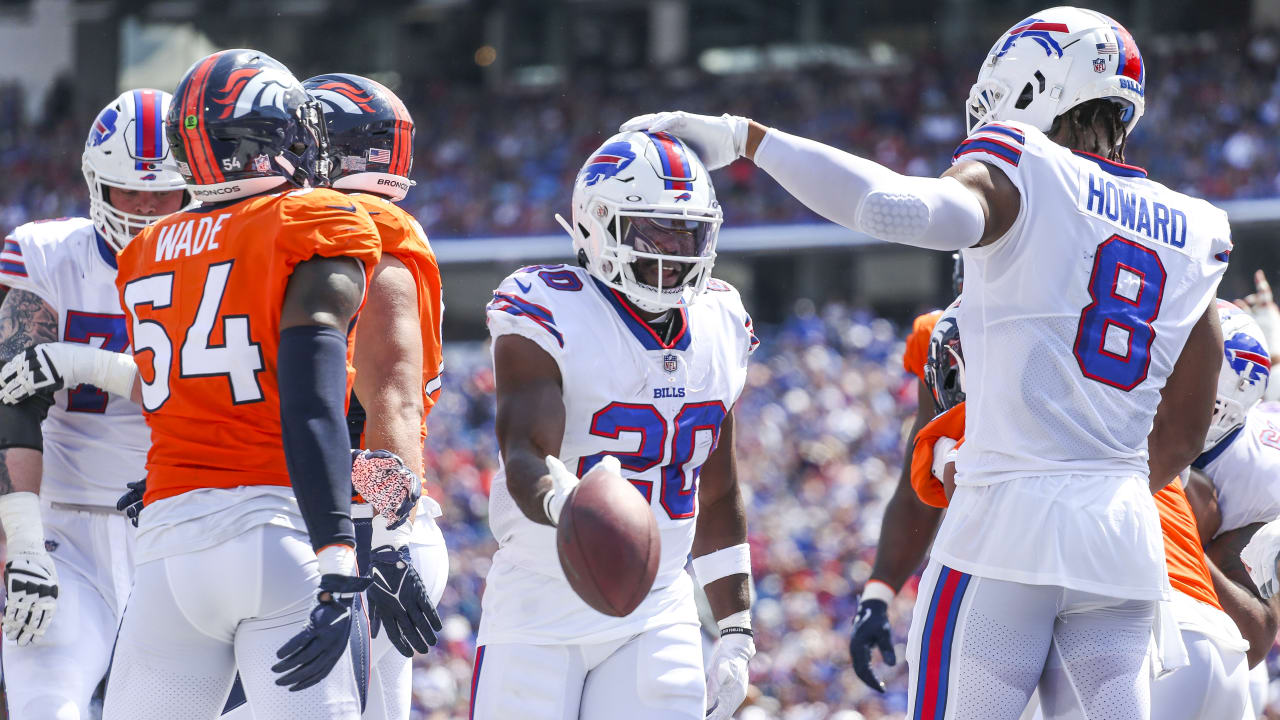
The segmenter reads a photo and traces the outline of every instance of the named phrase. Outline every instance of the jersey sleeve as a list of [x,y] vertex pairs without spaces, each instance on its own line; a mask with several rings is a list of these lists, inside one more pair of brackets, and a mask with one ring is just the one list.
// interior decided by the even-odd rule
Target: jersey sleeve
[[911,461],[910,481],[919,499],[926,504],[934,507],[945,508],[948,504],[942,480],[933,475],[933,449],[936,442],[943,437],[948,437],[958,440],[957,448],[963,443],[965,419],[965,404],[962,402],[929,422],[917,433]]
[[350,257],[359,261],[364,265],[366,276],[370,275],[381,256],[381,243],[376,226],[366,210],[357,203],[338,192],[325,189],[313,189],[290,192],[282,206],[283,220],[282,231],[276,241],[278,252],[282,253],[289,268],[312,257]]
[[12,289],[28,291],[34,293],[52,307],[56,307],[54,302],[55,296],[49,274],[50,253],[52,249],[50,242],[44,241],[35,233],[31,231],[32,226],[28,224],[15,229],[11,234],[5,237],[3,248],[0,252],[0,284]]
[[734,334],[741,364],[745,368],[750,357],[758,348],[761,342],[755,332],[752,320],[742,301],[740,293],[734,286],[722,280],[710,278],[707,283],[706,292],[721,302],[722,306],[730,317],[730,321],[734,326]]
[[511,274],[493,291],[492,298],[486,308],[486,320],[491,337],[495,340],[502,335],[518,335],[534,342],[560,364],[565,348],[565,338],[559,325],[549,293],[543,282],[535,273],[521,269]]
[[942,312],[936,310],[916,317],[912,329],[907,338],[903,358],[903,365],[905,370],[924,381],[924,369],[928,356],[929,339]]

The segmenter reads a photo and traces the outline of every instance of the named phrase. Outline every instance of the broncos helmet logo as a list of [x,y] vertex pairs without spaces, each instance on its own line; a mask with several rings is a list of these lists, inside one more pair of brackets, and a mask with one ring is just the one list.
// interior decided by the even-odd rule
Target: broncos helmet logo
[[287,113],[285,102],[288,91],[298,84],[296,79],[285,70],[271,67],[259,68],[240,68],[230,73],[224,86],[214,92],[221,94],[213,98],[216,103],[224,107],[218,119],[238,118],[248,114],[258,107],[271,106]]
[[1018,40],[1025,37],[1033,40],[1045,50],[1047,57],[1056,54],[1059,58],[1064,54],[1058,42],[1052,37],[1051,32],[1070,33],[1067,25],[1063,23],[1049,23],[1033,17],[1024,21],[1010,30],[1008,36],[995,57],[1003,57]]
[[1246,333],[1237,333],[1225,341],[1225,359],[1235,373],[1253,383],[1266,381],[1269,377],[1270,359],[1268,354],[1257,339]]
[[602,180],[613,178],[633,162],[636,156],[629,143],[620,141],[608,144],[600,149],[595,155],[590,158],[580,174],[580,178],[587,186],[591,186]]
[[329,81],[312,88],[307,91],[317,99],[337,111],[355,114],[363,113],[373,113],[374,109],[371,104],[374,99],[372,95],[348,83],[337,81]]

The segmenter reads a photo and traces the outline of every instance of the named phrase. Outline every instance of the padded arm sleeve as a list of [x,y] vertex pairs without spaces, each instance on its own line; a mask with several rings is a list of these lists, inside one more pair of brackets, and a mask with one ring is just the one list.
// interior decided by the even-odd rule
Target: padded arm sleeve
[[901,175],[876,163],[817,142],[770,129],[755,153],[755,162],[796,198],[827,219],[881,240],[936,250],[957,250],[977,245],[985,230],[985,216],[977,197],[954,178],[926,178]]
[[351,458],[345,413],[347,340],[343,333],[333,328],[306,325],[281,330],[277,363],[283,444],[290,480],[314,550],[333,545],[355,546],[354,526],[350,516],[351,488]]

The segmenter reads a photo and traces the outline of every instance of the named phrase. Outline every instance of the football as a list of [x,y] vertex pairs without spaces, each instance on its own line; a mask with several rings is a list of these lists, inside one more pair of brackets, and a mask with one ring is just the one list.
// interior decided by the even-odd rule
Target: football
[[590,607],[606,615],[624,618],[636,609],[651,590],[658,568],[660,556],[660,537],[655,517],[644,497],[634,486],[619,475],[598,466],[585,475],[568,500],[561,513],[557,530],[557,548],[561,566],[571,586]]

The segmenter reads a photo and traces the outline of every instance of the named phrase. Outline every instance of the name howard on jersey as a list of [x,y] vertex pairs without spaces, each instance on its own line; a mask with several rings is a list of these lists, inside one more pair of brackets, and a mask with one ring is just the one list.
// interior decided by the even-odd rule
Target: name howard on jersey
[[1086,183],[1081,183],[1079,202],[1080,209],[1112,224],[1177,249],[1185,248],[1187,236],[1187,216],[1184,211],[1166,203],[1160,202],[1107,176],[1090,172]]

